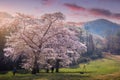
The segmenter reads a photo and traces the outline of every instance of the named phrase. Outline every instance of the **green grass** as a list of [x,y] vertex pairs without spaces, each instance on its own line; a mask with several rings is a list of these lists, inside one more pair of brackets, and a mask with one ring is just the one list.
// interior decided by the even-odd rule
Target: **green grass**
[[63,68],[59,71],[64,72],[80,72],[84,71],[95,74],[106,74],[116,72],[116,71],[120,71],[120,62],[114,61],[116,60],[104,59],[99,59],[101,60],[92,61],[88,64],[86,64],[86,69],[87,70],[83,69],[83,65],[85,64],[80,64],[78,68]]
[[[107,59],[99,59],[101,60],[92,61],[88,64],[86,64],[86,70],[83,69],[83,65],[85,64],[81,64],[76,67],[68,68],[64,68],[60,69],[60,73],[43,73],[43,72],[36,75],[33,75],[29,73],[30,74],[20,74],[20,73],[18,74],[17,72],[16,76],[13,76],[11,71],[7,72],[9,73],[4,74],[0,74],[0,80],[120,80],[120,62],[116,61],[117,60]],[[85,73],[84,74],[80,74],[80,72],[82,72],[85,71]]]
[[87,71],[91,71],[96,72],[93,74],[108,74],[118,71],[120,71],[120,63],[114,60],[104,59],[101,60],[93,61],[87,66],[87,68],[88,66]]

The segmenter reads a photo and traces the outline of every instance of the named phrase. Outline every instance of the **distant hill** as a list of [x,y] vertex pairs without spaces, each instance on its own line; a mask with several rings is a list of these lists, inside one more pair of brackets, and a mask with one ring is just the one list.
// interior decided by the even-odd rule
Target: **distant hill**
[[91,21],[84,24],[84,26],[85,30],[86,30],[91,33],[94,34],[104,37],[111,34],[115,34],[116,32],[120,30],[120,25],[117,24],[107,20],[103,19],[96,19],[98,20]]
[[79,27],[84,26],[82,25],[86,22],[67,22],[66,25],[68,26]]
[[8,14],[10,13],[4,12],[0,12],[0,19],[7,18],[12,18],[12,15]]
[[0,29],[3,25],[7,24],[12,21],[14,17],[10,14],[6,12],[0,12]]

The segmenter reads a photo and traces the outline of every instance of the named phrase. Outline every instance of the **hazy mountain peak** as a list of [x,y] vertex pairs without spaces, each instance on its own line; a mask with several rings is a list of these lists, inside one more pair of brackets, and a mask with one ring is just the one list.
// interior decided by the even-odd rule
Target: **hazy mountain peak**
[[12,15],[6,12],[0,12],[0,19],[8,18],[12,18]]
[[120,25],[117,24],[105,19],[99,19],[85,23],[84,27],[88,32],[99,35],[103,37],[110,34],[113,34],[119,30],[120,30]]
[[83,26],[84,22],[66,22],[65,24],[69,26],[73,26],[76,27],[74,26],[79,27]]

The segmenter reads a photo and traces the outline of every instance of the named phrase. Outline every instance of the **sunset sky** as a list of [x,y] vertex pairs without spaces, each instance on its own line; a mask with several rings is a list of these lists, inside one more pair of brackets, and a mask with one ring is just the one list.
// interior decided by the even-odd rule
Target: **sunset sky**
[[101,18],[107,19],[120,24],[120,0],[0,0],[0,12],[7,12],[12,14],[16,14],[14,13],[19,12],[31,15],[38,16],[39,16],[45,13],[60,12],[64,13],[66,17],[66,21],[83,22],[89,21]]

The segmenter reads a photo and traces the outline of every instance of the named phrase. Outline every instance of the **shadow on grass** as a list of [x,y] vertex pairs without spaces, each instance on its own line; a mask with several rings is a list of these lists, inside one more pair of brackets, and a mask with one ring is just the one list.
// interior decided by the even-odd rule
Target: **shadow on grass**
[[70,65],[70,69],[75,69],[80,67],[78,63],[77,65],[71,66]]
[[87,75],[81,75],[77,73],[72,74],[74,73],[43,73],[38,75],[36,76],[38,76],[42,79],[41,80],[46,77],[46,80],[80,80],[80,78],[83,79],[89,78],[91,76]]
[[26,74],[30,73],[30,71],[23,69],[19,70],[17,70],[17,73],[22,74]]
[[87,79],[91,76],[87,74],[82,75],[78,73],[38,73],[40,74],[32,75],[33,74],[27,75],[26,74],[24,75],[25,74],[20,75],[16,75],[14,78],[13,76],[14,80],[78,80],[83,79],[81,80],[86,79]]
[[94,73],[94,71],[86,71],[88,72],[84,71],[80,71],[76,72],[58,72],[61,73]]
[[13,77],[12,72],[9,72],[7,75],[5,72],[5,75],[1,75],[0,78],[0,80],[90,80],[89,77],[90,79],[90,74],[88,74],[93,72],[83,72],[83,74],[80,73],[82,72],[77,71],[79,72],[65,72],[53,73],[49,73],[41,72],[35,75],[31,74],[28,72],[27,71],[23,72],[24,70],[23,71],[21,70],[17,72],[15,77],[14,75]]
[[3,75],[8,73],[8,71],[0,71],[0,74],[4,74]]

